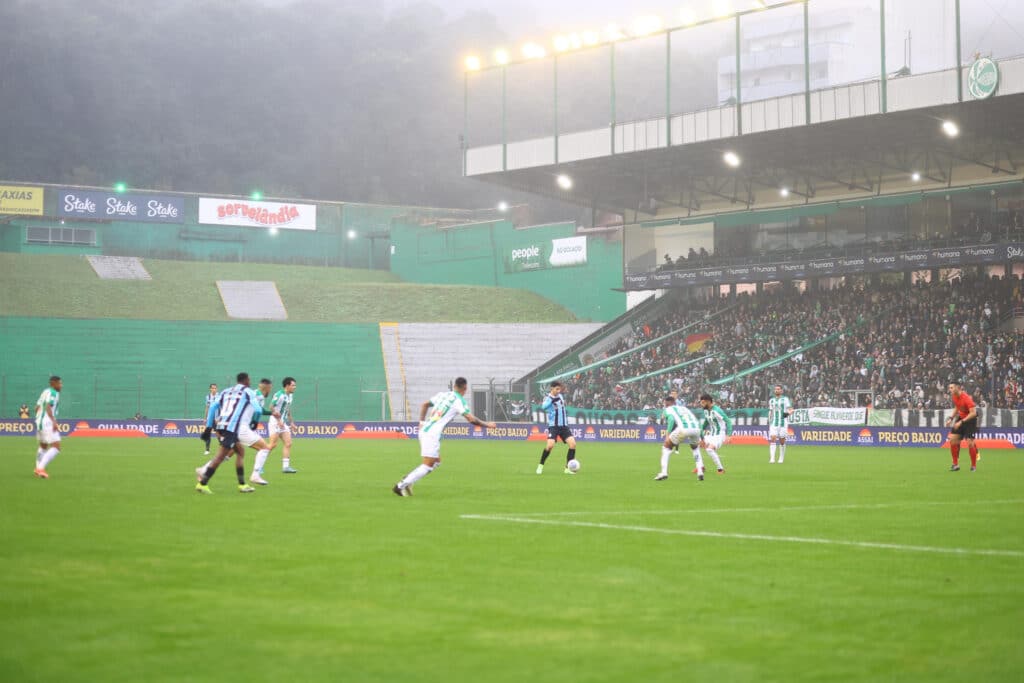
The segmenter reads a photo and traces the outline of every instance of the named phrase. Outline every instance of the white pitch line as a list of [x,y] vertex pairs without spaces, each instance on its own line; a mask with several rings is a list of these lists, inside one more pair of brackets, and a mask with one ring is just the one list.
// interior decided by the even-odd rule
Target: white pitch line
[[795,511],[882,509],[902,507],[957,506],[1024,504],[1024,499],[976,501],[940,501],[881,503],[873,504],[851,504],[796,506],[731,508],[715,508],[659,510],[603,511],[563,511],[516,513],[523,517],[592,515],[597,516],[699,514],[778,512]]
[[496,515],[469,515],[459,515],[463,519],[558,526],[578,527],[686,536],[779,542],[831,545],[912,552],[954,555],[973,555],[1024,558],[1024,551],[985,549],[948,548],[863,541],[852,541],[807,537],[785,536],[776,536],[757,534],[729,533],[695,530],[666,529],[631,525],[617,525],[593,522],[552,520]]

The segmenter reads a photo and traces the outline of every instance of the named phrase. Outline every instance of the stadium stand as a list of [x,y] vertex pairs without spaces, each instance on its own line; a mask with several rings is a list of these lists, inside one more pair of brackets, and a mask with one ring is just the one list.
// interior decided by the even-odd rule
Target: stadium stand
[[[638,322],[632,333],[603,355],[608,358],[706,316],[707,323],[680,334],[608,364],[567,378],[572,406],[611,410],[645,410],[657,406],[659,397],[674,388],[688,398],[711,388],[728,407],[765,408],[773,384],[783,384],[797,405],[853,405],[857,391],[873,394],[876,407],[901,408],[946,407],[946,383],[959,378],[982,404],[994,407],[1019,408],[1024,337],[1009,321],[1013,308],[1023,303],[1020,280],[964,276],[950,281],[931,284],[850,284],[829,290],[801,292],[791,288],[700,302],[681,300],[659,318]],[[659,375],[656,371],[696,359],[692,365]]]
[[270,281],[242,281],[218,280],[216,284],[228,316],[234,319],[253,320],[286,320],[288,315],[274,282]]
[[[386,271],[346,268],[269,264],[219,263],[144,259],[143,263],[153,279],[145,281],[101,280],[82,256],[0,253],[0,270],[10,291],[33,292],[33,296],[0,296],[0,316],[55,316],[90,319],[119,318],[170,320],[229,320],[215,282],[219,280],[273,280],[292,322],[376,323],[381,320],[426,322],[433,321],[466,322],[574,322],[577,318],[564,307],[537,294],[520,290],[485,286],[416,284],[403,282],[394,274]],[[463,306],[464,301],[486,301],[486,305]],[[40,311],[40,300],[57,309]]]
[[101,279],[112,280],[152,280],[151,275],[145,268],[139,258],[110,256],[90,255],[86,258],[96,273]]
[[[483,385],[492,381],[498,385],[506,385],[547,361],[555,352],[573,344],[601,327],[599,323],[555,324],[510,324],[402,323],[397,326],[398,343],[393,348],[400,346],[402,372],[399,380],[390,369],[388,377],[393,407],[407,403],[414,414],[420,404],[438,391],[447,388],[457,375],[467,376],[472,385]],[[385,346],[385,366],[392,369],[398,361],[394,358],[387,359],[389,348]],[[396,383],[400,381],[405,385],[400,389]]]

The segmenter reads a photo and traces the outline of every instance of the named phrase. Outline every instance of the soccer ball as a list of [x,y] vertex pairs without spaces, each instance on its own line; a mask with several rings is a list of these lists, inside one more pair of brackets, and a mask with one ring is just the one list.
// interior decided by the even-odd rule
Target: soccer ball
[[570,471],[575,472],[579,471],[581,465],[579,461],[575,459],[573,459],[567,462],[567,467]]

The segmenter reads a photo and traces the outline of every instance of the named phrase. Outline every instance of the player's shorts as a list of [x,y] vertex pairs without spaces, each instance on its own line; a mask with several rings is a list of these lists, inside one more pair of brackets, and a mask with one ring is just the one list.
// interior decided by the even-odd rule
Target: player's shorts
[[42,427],[37,430],[37,439],[39,443],[44,443],[49,444],[61,442],[61,436],[58,428],[57,430],[48,416],[44,416],[42,422]]
[[716,435],[708,435],[704,436],[704,442],[708,448],[716,451],[720,449],[726,440],[726,435],[722,434]]
[[440,451],[441,433],[426,432],[420,431],[418,436],[421,452],[421,457],[430,458],[440,458]]
[[690,444],[691,446],[699,443],[701,437],[699,429],[687,429],[677,428],[670,433],[668,437],[671,443],[677,446],[684,442]]
[[245,447],[250,447],[261,439],[260,435],[246,424],[239,425],[238,434],[238,441]]
[[564,426],[549,426],[547,430],[548,432],[548,439],[557,441],[560,437],[564,444],[566,443],[568,438],[573,438],[572,430],[568,427]]
[[225,429],[218,429],[217,432],[219,439],[220,445],[225,448],[231,450],[238,443],[239,439],[238,433]]
[[788,439],[788,430],[786,426],[776,426],[774,425],[769,427],[769,439],[776,437],[783,439]]
[[287,433],[291,431],[289,424],[282,420],[278,420],[272,417],[268,421],[268,434],[271,435]]
[[959,435],[964,439],[974,439],[977,431],[977,419],[976,417],[969,420],[963,421],[960,427],[951,429],[951,434],[955,434]]

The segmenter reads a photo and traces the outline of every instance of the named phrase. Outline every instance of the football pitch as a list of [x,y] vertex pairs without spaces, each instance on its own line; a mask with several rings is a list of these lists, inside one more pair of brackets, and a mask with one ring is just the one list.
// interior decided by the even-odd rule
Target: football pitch
[[0,681],[561,681],[1020,681],[1024,676],[1024,457],[1012,450],[985,452],[977,472],[950,473],[947,450],[789,446],[785,465],[768,465],[767,447],[727,446],[722,453],[728,473],[696,483],[688,453],[673,457],[670,480],[655,483],[660,446],[580,443],[581,474],[563,475],[564,447],[559,446],[541,477],[534,472],[541,446],[535,443],[446,441],[443,467],[416,485],[413,498],[396,498],[389,487],[419,462],[415,441],[297,441],[292,458],[299,475],[280,475],[280,450],[267,463],[268,486],[248,495],[237,494],[233,468],[223,466],[211,482],[213,497],[195,494],[193,469],[204,460],[197,439],[68,439],[46,482],[32,478],[33,440],[7,437],[0,444]]

